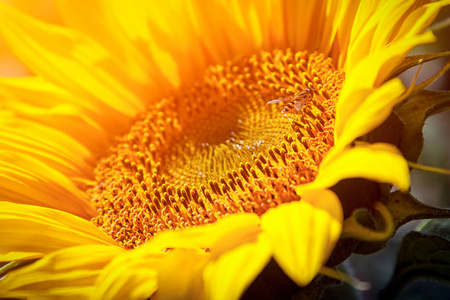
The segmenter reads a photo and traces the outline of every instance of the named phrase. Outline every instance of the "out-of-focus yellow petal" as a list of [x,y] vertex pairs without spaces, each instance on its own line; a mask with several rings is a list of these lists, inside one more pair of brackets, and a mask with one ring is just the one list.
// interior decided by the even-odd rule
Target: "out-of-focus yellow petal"
[[304,201],[309,203],[318,209],[321,209],[328,212],[333,218],[342,223],[343,221],[343,210],[342,205],[336,194],[332,191],[328,189],[324,190],[311,190],[305,191],[302,195],[301,201]]
[[[120,31],[130,40],[135,42],[135,47],[150,61],[150,65],[176,84],[188,84],[199,78],[206,66],[227,61],[243,55],[250,55],[262,50],[282,49],[307,50],[330,53],[335,38],[345,35],[341,27],[350,31],[353,13],[346,13],[357,8],[359,1],[345,2],[325,1],[289,1],[282,3],[275,1],[216,1],[207,3],[194,1],[185,2],[175,1],[165,1],[164,3],[142,2],[137,5],[130,5],[122,1],[113,0],[101,2],[101,11],[107,11],[118,24]],[[342,51],[346,46],[336,42],[336,48]],[[173,20],[177,20],[177,26],[173,26]],[[102,23],[99,31],[104,31]],[[76,28],[81,28],[86,26],[77,25]],[[98,34],[97,30],[93,30],[93,34]],[[116,33],[112,39],[117,39]]]
[[261,233],[258,237],[258,241],[254,243],[248,243],[238,247],[223,254],[216,260],[211,262],[205,266],[203,276],[205,284],[206,299],[240,299],[244,291],[246,290],[268,263],[272,255],[272,248],[265,234]]
[[407,163],[400,152],[396,147],[389,144],[381,143],[367,145],[359,145],[344,151],[336,151],[336,149],[332,149],[321,163],[316,179],[310,183],[296,187],[296,192],[302,194],[306,191],[312,189],[321,189],[331,187],[343,179],[352,178],[364,178],[375,181],[380,182],[390,183],[405,191],[409,188],[409,169]]
[[237,215],[231,215],[218,221],[214,224],[201,226],[202,227],[189,228],[182,231],[170,231],[162,232],[151,241],[154,248],[158,245],[161,250],[167,248],[180,248],[193,249],[208,248],[213,255],[219,255],[224,252],[246,242],[255,241],[261,230],[259,227],[260,220],[258,216],[254,214],[241,214]]
[[169,256],[164,260],[164,264],[161,268],[158,275],[158,280],[159,288],[157,294],[157,299],[205,299],[204,286],[202,274],[203,268],[210,258],[211,255],[200,249],[176,249],[167,255]]
[[[11,110],[16,118],[21,118],[35,121],[52,127],[69,135],[94,153],[102,154],[107,146],[108,141],[117,135],[122,133],[123,129],[127,127],[129,120],[120,112],[113,109],[104,102],[94,101],[88,97],[79,97],[61,87],[46,80],[40,77],[23,77],[19,78],[0,78],[0,101],[4,109]],[[65,145],[62,143],[61,148]]]
[[150,245],[144,245],[143,247],[129,251],[115,258],[102,270],[95,283],[96,288],[96,292],[91,299],[145,299],[151,296],[158,289],[158,270],[166,266],[162,265],[163,258],[167,255],[160,249],[156,249]]
[[[158,295],[161,299],[183,297],[187,299],[195,296],[198,300],[204,293],[201,273],[206,263],[212,259],[216,258],[227,251],[248,241],[255,241],[260,232],[259,223],[260,219],[256,215],[248,214],[230,216],[213,224],[181,231],[170,231],[161,233],[143,246],[115,260],[103,271],[96,284],[99,288],[98,298],[123,299],[126,295],[126,299],[139,299],[150,296],[159,287]],[[164,254],[163,250],[172,248],[176,249]],[[158,277],[163,286],[158,286]],[[202,249],[209,249],[207,255]]]
[[38,252],[43,255],[53,251],[73,246],[90,244],[119,246],[112,239],[101,231],[91,223],[85,220],[75,216],[61,211],[29,205],[23,205],[6,202],[0,202],[0,241],[0,261],[11,260],[11,259],[18,260],[30,257],[30,251],[34,258]]
[[54,0],[35,0],[31,1],[15,0],[2,0],[2,2],[6,3],[15,7],[23,11],[32,16],[46,21],[46,22],[58,24],[60,23],[59,15],[56,7],[55,6]]
[[[61,1],[64,15],[71,25],[101,41],[104,45],[120,45],[121,49],[111,51],[125,60],[127,65],[131,65],[131,69],[140,67],[147,75],[156,92],[169,92],[180,85],[198,78],[209,64],[204,61],[209,56],[204,53],[204,46],[193,28],[188,7],[191,3],[176,1],[167,1],[163,3],[141,2],[136,5],[113,0],[114,1],[100,1],[88,15],[92,15],[94,20],[96,12],[103,15],[104,22],[99,23],[98,30],[93,31],[80,21],[79,15],[84,14],[81,9],[76,11],[75,15],[72,15],[70,1]],[[173,20],[177,20],[177,26],[173,26]],[[90,6],[87,0],[86,7]]]
[[[24,120],[19,120],[6,117],[0,121],[0,142],[2,145],[2,152],[7,153],[7,152],[20,154],[16,156],[28,155],[33,157],[52,169],[57,170],[69,177],[76,176],[80,176],[89,177],[91,168],[87,163],[87,159],[90,155],[86,149],[72,139],[50,127],[42,126],[41,124]],[[39,133],[43,135],[47,133],[48,141],[41,139]],[[11,126],[12,124],[7,121],[12,121],[15,126]],[[61,140],[56,140],[57,136]],[[41,133],[38,129],[42,129]],[[72,149],[68,149],[71,145]]]
[[82,192],[63,174],[38,160],[32,156],[17,152],[2,150],[0,154],[0,195],[2,195],[2,200],[6,200],[17,203],[37,205],[47,207],[58,209],[69,212],[87,219],[91,218],[95,212],[91,205],[86,199]]
[[[37,18],[53,23],[59,23],[59,17],[56,11],[55,6],[52,0],[36,0],[32,1],[14,0],[3,0],[1,1],[20,9]],[[18,60],[7,48],[4,44],[4,40],[0,38],[0,76],[20,76],[29,75],[29,71],[23,63]]]
[[[300,286],[305,286],[315,277],[322,266],[326,261],[340,236],[342,228],[342,220],[337,220],[327,211],[316,207],[305,201],[300,201],[281,205],[274,209],[272,209],[262,216],[262,229],[267,235],[274,250],[274,258],[287,275]],[[334,202],[339,201],[336,195],[331,192],[324,192],[322,201],[329,201]]]
[[[69,27],[82,32],[101,44],[106,49],[123,63],[130,77],[137,82],[148,85],[153,85],[151,89],[158,89],[162,92],[165,87],[169,88],[167,79],[163,78],[154,65],[151,65],[148,58],[139,50],[138,45],[144,41],[137,41],[128,37],[113,13],[109,10],[111,1],[99,1],[79,0],[75,6],[71,0],[58,0],[56,3],[60,14],[65,24]],[[142,6],[147,4],[142,2],[137,6],[141,10],[145,10]],[[131,22],[137,18],[134,16],[128,20]],[[144,25],[149,27],[149,24]]]
[[0,257],[0,261],[5,262],[17,260],[28,260],[37,259],[41,257],[42,257],[42,253],[38,252],[28,252],[16,251],[12,251],[6,254],[2,254]]
[[53,252],[32,264],[11,272],[4,278],[0,282],[0,297],[16,298],[65,299],[88,299],[95,294],[94,282],[103,267],[111,260],[125,251],[119,247],[107,245],[82,245],[63,249]]
[[143,88],[138,86],[127,76],[127,70],[122,68],[101,46],[84,36],[73,31],[58,26],[46,24],[31,18],[0,2],[0,9],[2,21],[0,28],[1,34],[8,42],[12,50],[32,71],[80,96],[89,98],[93,101],[106,103],[116,110],[127,116],[132,116],[145,108],[140,97],[145,98],[141,93]]

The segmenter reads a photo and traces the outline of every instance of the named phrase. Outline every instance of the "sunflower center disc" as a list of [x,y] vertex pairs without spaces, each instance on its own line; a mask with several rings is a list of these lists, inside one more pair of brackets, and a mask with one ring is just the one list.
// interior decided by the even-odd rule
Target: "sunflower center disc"
[[100,162],[96,169],[97,186],[87,191],[97,209],[98,215],[91,220],[94,224],[105,231],[126,248],[133,248],[140,245],[162,230],[182,228],[211,223],[229,214],[242,212],[262,214],[269,209],[283,203],[300,199],[293,190],[296,185],[313,181],[322,158],[333,145],[335,105],[344,77],[343,72],[335,69],[330,59],[321,54],[306,52],[275,51],[270,53],[266,52],[222,65],[210,67],[206,72],[203,81],[171,98],[164,99],[144,113],[133,126],[128,134],[118,139],[118,143],[111,151],[111,155]]

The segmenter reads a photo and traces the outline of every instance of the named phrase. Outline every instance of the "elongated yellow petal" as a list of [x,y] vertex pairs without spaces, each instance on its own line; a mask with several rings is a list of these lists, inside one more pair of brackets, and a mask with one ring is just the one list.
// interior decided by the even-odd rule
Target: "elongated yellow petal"
[[[105,15],[106,23],[100,24],[99,32],[104,31],[104,26],[109,26],[117,33],[104,35],[99,39],[109,44],[116,43],[125,46],[120,49],[128,52],[119,53],[119,57],[124,57],[127,62],[131,60],[146,72],[151,79],[150,84],[154,86],[157,93],[169,92],[180,85],[182,76],[185,83],[192,81],[194,73],[197,79],[208,64],[205,61],[206,55],[202,55],[204,50],[190,21],[189,2],[167,1],[163,3],[141,2],[137,5],[128,5],[121,1],[102,1],[98,8],[94,6],[94,11],[87,13],[93,15],[94,20],[96,11]],[[87,32],[92,35],[99,35],[82,24],[77,16],[67,17],[72,15],[70,1],[61,1],[64,14],[75,27]],[[173,26],[173,19],[177,19],[177,26]],[[110,40],[105,41],[105,37],[112,36]]]
[[[146,85],[149,90],[156,90],[162,94],[167,89],[172,88],[169,83],[170,78],[164,78],[161,73],[151,61],[147,54],[141,51],[143,40],[138,41],[134,38],[129,38],[126,31],[118,20],[116,15],[111,11],[112,1],[90,1],[86,0],[78,1],[78,5],[74,6],[72,1],[62,0],[58,0],[57,3],[58,10],[66,25],[82,32],[101,44],[106,49],[115,57],[122,61],[130,77],[135,81]],[[133,22],[147,10],[143,6],[148,4],[144,1],[135,7],[139,10],[139,14],[135,14],[127,20]],[[148,27],[150,18],[143,21],[143,26]],[[130,8],[122,9],[122,14]],[[159,99],[147,99],[150,101],[155,101]]]
[[[415,46],[422,43],[431,42],[434,40],[432,33],[428,32],[425,40],[419,38],[424,30],[430,25],[441,8],[446,5],[450,4],[448,1],[437,1],[427,4],[416,1],[409,0],[400,2],[390,1],[381,1],[377,2],[369,1],[362,1],[359,7],[356,15],[350,43],[348,47],[348,54],[345,65],[346,73],[349,75],[354,68],[369,57],[377,57],[379,53],[386,50],[393,51],[388,65],[383,59],[378,60],[379,63],[371,65],[376,68],[366,71],[366,76],[376,76],[378,80],[375,85],[379,85],[394,68],[401,59]],[[366,78],[367,84],[372,84],[372,79]]]
[[[402,2],[384,1],[361,1],[355,19],[354,26],[351,33],[351,42],[348,47],[348,54],[346,62],[347,69],[352,69],[362,59],[367,55],[374,53],[381,47],[385,46],[395,31],[398,30],[397,26],[397,22],[413,3],[411,0]],[[376,40],[375,36],[382,40],[380,41]],[[385,35],[384,40],[383,35]]]
[[8,200],[15,203],[30,204],[58,209],[72,213],[87,219],[91,218],[94,214],[94,210],[81,191],[63,174],[38,160],[32,156],[24,153],[0,150],[0,195],[2,195],[2,200]]
[[88,177],[92,171],[92,167],[88,163],[91,155],[87,149],[81,145],[78,141],[51,127],[45,126],[39,123],[23,119],[19,119],[14,116],[1,114],[0,127],[0,142],[4,145],[1,149],[5,152],[21,153],[17,156],[25,155],[29,155],[37,159],[44,164],[68,176],[83,176]]
[[[391,47],[380,50],[377,54],[373,54],[360,61],[353,69],[349,69],[346,73],[346,81],[344,85],[337,105],[336,112],[335,139],[339,146],[345,146],[355,138],[367,133],[382,123],[389,115],[394,105],[403,100],[400,95],[404,89],[401,85],[398,79],[392,80],[380,86],[380,80],[384,80],[392,70],[392,65],[398,64],[410,50],[416,45],[432,41],[434,37],[430,31],[425,34],[405,40],[399,40],[397,44]],[[354,119],[361,117],[359,123],[364,127],[358,128],[354,121],[349,123],[350,118]],[[374,65],[379,71],[373,70]],[[371,69],[371,73],[366,71]]]
[[297,193],[301,194],[310,189],[318,189],[331,187],[343,179],[352,178],[364,178],[379,182],[383,182],[390,183],[405,191],[409,188],[409,169],[407,163],[398,149],[390,144],[379,143],[368,145],[359,145],[342,152],[332,149],[324,160],[320,166],[317,177],[314,182],[296,187]]
[[440,1],[431,1],[422,6],[416,3],[416,9],[406,16],[405,20],[400,24],[401,26],[397,33],[394,37],[394,40],[402,39],[403,38],[413,36],[417,34],[422,32],[430,26],[435,19],[440,10],[444,7],[450,5],[450,0],[442,0]]
[[200,227],[191,228],[181,231],[169,231],[160,233],[152,242],[153,245],[158,245],[161,250],[167,248],[182,248],[191,249],[208,248],[213,255],[218,255],[241,244],[251,241],[255,241],[261,230],[259,227],[260,220],[258,216],[254,214],[240,214],[238,215],[232,215],[220,220],[213,224]]
[[[355,101],[353,105],[349,105],[350,107],[341,106],[340,114],[339,116],[341,121],[336,124],[336,128],[335,135],[337,148],[342,148],[350,143],[355,139],[369,132],[379,126],[390,114],[395,104],[402,100],[401,95],[405,91],[400,79],[393,79],[380,87],[365,91],[357,91],[348,97],[353,97]],[[338,131],[337,125],[341,126]],[[350,98],[347,102],[351,102]]]
[[54,1],[42,0],[25,1],[21,0],[5,0],[5,2],[23,11],[32,16],[46,21],[50,23],[59,24],[61,21],[56,7]]
[[141,248],[127,252],[111,261],[102,271],[95,282],[96,292],[91,299],[145,299],[153,295],[158,287],[157,281],[158,271],[162,266],[162,262],[165,255],[160,249],[156,249],[150,246],[143,246]]
[[260,234],[256,243],[248,243],[238,247],[225,253],[216,260],[211,262],[205,266],[203,276],[205,284],[204,287],[207,299],[240,299],[243,293],[268,263],[272,255],[272,248],[265,234]]
[[[301,201],[281,205],[275,209],[272,209],[262,216],[262,229],[267,235],[272,245],[275,259],[280,266],[287,275],[300,286],[307,285],[317,274],[321,267],[326,261],[340,236],[342,228],[342,220],[337,220],[327,211],[316,207],[305,201]],[[321,201],[328,202],[339,202],[337,196],[331,192],[323,192]]]
[[158,282],[159,288],[157,294],[158,299],[205,299],[204,287],[202,274],[205,264],[210,260],[210,255],[199,249],[176,249],[171,253],[169,253],[167,258],[164,261],[164,265],[158,273]]
[[88,299],[96,293],[93,283],[104,266],[111,260],[125,251],[119,247],[107,245],[82,245],[63,249],[56,251],[29,265],[8,273],[6,277],[0,281],[0,297],[19,298],[31,298],[36,297],[50,299]]
[[[20,78],[0,78],[0,99],[4,108],[13,111],[15,117],[31,120],[50,126],[69,135],[90,150],[96,153],[101,153],[105,151],[108,140],[121,132],[120,128],[125,128],[128,123],[121,113],[117,112],[108,105],[102,102],[96,102],[86,97],[79,97],[61,87],[54,84],[40,77],[24,77]],[[64,147],[66,143],[61,143],[60,147]],[[68,145],[66,152],[71,151]],[[46,139],[45,134],[40,138]],[[71,145],[75,150],[79,148]],[[90,132],[89,136],[84,133]],[[82,153],[75,153],[81,156]]]
[[144,108],[143,103],[139,97],[141,87],[135,85],[127,75],[127,70],[123,69],[103,48],[93,41],[81,35],[66,29],[34,20],[4,4],[0,4],[2,23],[0,27],[0,32],[10,45],[14,53],[36,73],[82,97],[88,97],[93,101],[106,103],[126,116],[132,116]]
[[89,222],[85,220],[70,214],[56,210],[28,205],[23,205],[6,202],[0,202],[0,239],[2,242],[0,245],[0,261],[11,260],[11,259],[18,260],[30,257],[30,251],[34,258],[38,252],[42,256],[53,251],[72,246],[88,244],[107,245],[118,246],[112,239]]
[[[335,137],[336,141],[345,145],[352,141],[352,139],[369,132],[384,121],[392,110],[393,106],[402,100],[393,89],[389,94],[381,95],[371,95],[377,93],[380,86],[387,91],[394,86],[384,87],[383,82],[413,47],[421,44],[433,42],[435,38],[431,31],[421,33],[432,22],[440,8],[450,3],[443,1],[439,1],[422,6],[414,1],[394,2],[380,2],[379,7],[373,12],[372,5],[376,6],[379,4],[362,2],[359,7],[352,32],[351,42],[348,47],[348,52],[345,64],[346,79],[337,106]],[[366,121],[361,124],[352,124],[348,120],[351,116],[357,116]],[[374,109],[367,110],[369,105],[378,106],[378,114],[365,115],[364,112],[375,112]],[[378,96],[383,101],[378,101]],[[371,102],[376,98],[376,102]]]
[[[251,214],[231,215],[211,225],[177,231],[162,232],[145,245],[115,260],[103,271],[96,284],[99,288],[98,299],[108,298],[113,299],[139,299],[150,296],[159,285],[158,295],[161,299],[170,298],[180,298],[190,299],[195,296],[196,300],[204,295],[202,273],[207,262],[219,258],[222,254],[243,244],[256,241],[261,230],[259,226],[260,220],[258,216]],[[252,274],[265,263],[259,260],[255,263]],[[175,249],[164,254],[164,249]],[[162,282],[163,286],[157,283],[157,277]],[[207,253],[200,249],[208,249]],[[246,276],[247,280],[251,280],[250,276]],[[178,267],[183,264],[182,270]],[[264,248],[260,249],[265,253]],[[266,260],[270,257],[266,255]]]

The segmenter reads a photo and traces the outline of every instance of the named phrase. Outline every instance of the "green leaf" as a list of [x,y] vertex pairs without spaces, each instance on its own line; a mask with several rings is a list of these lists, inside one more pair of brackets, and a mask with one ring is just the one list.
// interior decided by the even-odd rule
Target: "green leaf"
[[403,240],[401,248],[398,257],[393,277],[391,281],[384,291],[380,298],[383,299],[392,299],[401,292],[404,288],[415,280],[420,279],[432,279],[450,283],[450,241],[436,236],[430,236],[424,235],[418,232],[410,232]]

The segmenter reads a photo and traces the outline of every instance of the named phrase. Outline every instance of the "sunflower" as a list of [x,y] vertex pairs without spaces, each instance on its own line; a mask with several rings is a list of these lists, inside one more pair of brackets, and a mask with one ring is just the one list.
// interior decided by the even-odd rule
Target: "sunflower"
[[[0,32],[15,55],[30,69],[31,76],[0,79],[1,110],[0,209],[1,260],[6,263],[0,283],[0,297],[23,298],[173,299],[235,299],[248,296],[261,277],[274,268],[298,286],[307,288],[319,274],[344,280],[361,289],[366,285],[333,269],[360,245],[376,245],[389,239],[400,225],[417,215],[398,209],[397,202],[418,205],[404,194],[409,188],[409,160],[416,161],[420,150],[405,153],[416,143],[416,132],[404,128],[416,122],[412,115],[425,96],[436,101],[427,105],[428,111],[448,105],[446,97],[422,90],[435,76],[423,84],[405,87],[397,76],[408,68],[447,54],[405,57],[413,47],[436,40],[428,27],[447,1],[275,1],[155,2],[77,1],[56,1],[63,25],[48,24],[1,3]],[[393,185],[400,191],[389,192]]]

